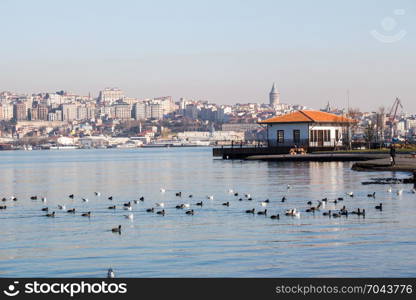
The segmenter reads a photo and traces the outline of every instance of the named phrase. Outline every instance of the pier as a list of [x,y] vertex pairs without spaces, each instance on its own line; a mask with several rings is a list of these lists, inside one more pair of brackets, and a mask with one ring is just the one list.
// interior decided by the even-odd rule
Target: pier
[[[245,159],[249,157],[256,156],[268,156],[285,155],[285,157],[291,156],[289,154],[290,150],[294,148],[293,146],[268,147],[266,146],[245,146],[241,144],[236,144],[230,147],[213,148],[213,157],[221,157],[224,159]],[[326,147],[302,147],[307,153],[311,153],[321,151],[326,151],[329,149]]]
[[358,161],[381,160],[386,160],[386,154],[358,153],[333,153],[313,153],[302,155],[290,155],[286,154],[282,155],[257,155],[246,157],[246,160],[251,160],[274,161],[282,161],[280,162],[288,161],[299,162],[304,161],[327,162],[335,162]]

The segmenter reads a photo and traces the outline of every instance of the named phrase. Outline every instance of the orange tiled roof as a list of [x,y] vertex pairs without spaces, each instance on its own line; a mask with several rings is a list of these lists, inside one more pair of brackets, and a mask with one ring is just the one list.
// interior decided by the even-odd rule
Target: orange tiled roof
[[280,116],[273,117],[259,122],[257,122],[261,124],[278,123],[354,123],[358,121],[333,114],[319,111],[309,110],[300,110],[295,112]]

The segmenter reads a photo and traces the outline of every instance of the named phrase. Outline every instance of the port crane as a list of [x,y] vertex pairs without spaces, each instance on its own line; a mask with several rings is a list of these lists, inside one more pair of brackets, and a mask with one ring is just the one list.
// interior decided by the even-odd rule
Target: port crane
[[401,101],[397,96],[390,110],[389,115],[388,121],[390,126],[391,136],[392,140],[395,138],[397,138],[397,124],[398,120],[397,119],[397,115],[399,107],[402,109],[403,109],[403,107],[401,103]]

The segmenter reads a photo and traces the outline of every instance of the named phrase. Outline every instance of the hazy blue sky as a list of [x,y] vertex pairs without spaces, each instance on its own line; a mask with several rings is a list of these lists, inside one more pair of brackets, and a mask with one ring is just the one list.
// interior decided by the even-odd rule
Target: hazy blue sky
[[[219,103],[251,102],[266,102],[273,81],[277,82],[283,102],[302,104],[317,108],[322,107],[328,100],[339,106],[346,106],[346,90],[350,89],[350,105],[367,110],[391,105],[395,96],[400,96],[406,109],[416,113],[415,81],[416,77],[416,1],[411,1],[305,1],[126,1],[112,1],[0,0],[1,19],[0,72],[0,89],[24,92],[67,90],[79,93],[97,95],[98,90],[107,86],[119,86],[130,96],[145,97],[168,95],[204,99]],[[386,38],[396,42],[385,43]]]

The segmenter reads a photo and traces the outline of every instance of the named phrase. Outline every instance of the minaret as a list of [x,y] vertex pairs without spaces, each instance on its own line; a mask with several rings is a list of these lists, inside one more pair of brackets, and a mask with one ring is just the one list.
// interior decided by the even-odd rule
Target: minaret
[[274,82],[271,90],[269,94],[269,99],[271,108],[272,107],[276,107],[279,103],[280,105],[280,94]]

